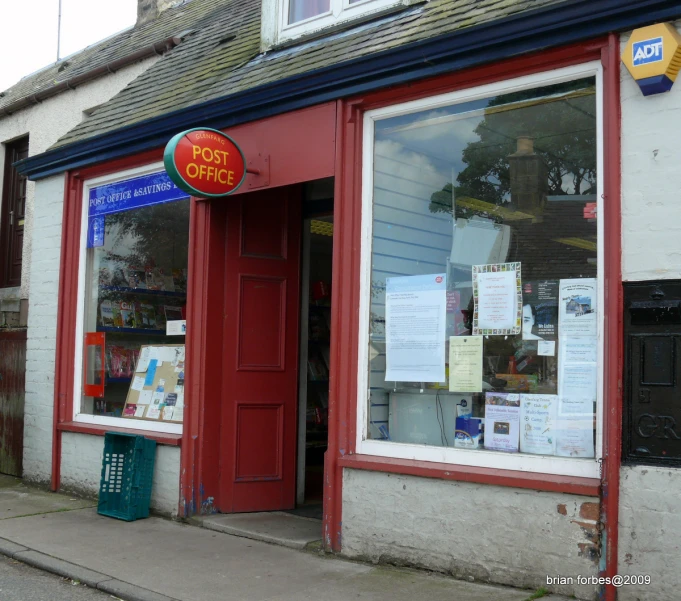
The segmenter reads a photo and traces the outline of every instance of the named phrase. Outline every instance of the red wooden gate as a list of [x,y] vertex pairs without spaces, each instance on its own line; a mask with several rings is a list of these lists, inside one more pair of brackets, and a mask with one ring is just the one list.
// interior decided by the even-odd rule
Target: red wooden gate
[[0,331],[0,473],[22,476],[24,401],[25,391],[26,349],[26,330]]

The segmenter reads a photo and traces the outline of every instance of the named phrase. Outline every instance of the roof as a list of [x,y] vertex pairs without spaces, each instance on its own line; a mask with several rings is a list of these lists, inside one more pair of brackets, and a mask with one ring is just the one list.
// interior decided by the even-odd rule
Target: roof
[[589,44],[615,31],[624,31],[655,22],[668,21],[681,17],[681,4],[676,0],[647,0],[644,7],[640,0],[432,0],[344,31],[329,32],[325,37],[262,54],[259,50],[260,0],[220,0],[185,40],[61,139],[50,150],[16,163],[17,169],[32,180],[162,147],[180,130],[201,126],[221,129],[334,100],[364,94],[387,87],[454,72],[553,47],[575,44],[576,52],[590,54],[594,59],[599,47]]
[[181,37],[184,32],[223,3],[223,0],[192,0],[165,11],[156,19],[125,30],[86,48],[23,78],[17,83],[0,94],[0,113],[23,99],[39,96],[49,95],[50,90],[65,91],[66,87],[61,85],[96,69],[111,64],[173,36]]
[[119,93],[57,142],[56,147],[95,136],[169,112],[240,92],[268,83],[409,43],[498,19],[502,19],[516,13],[567,0],[433,0],[359,26],[354,29],[276,51],[260,54],[260,0],[223,0],[222,5],[211,14],[210,21]]

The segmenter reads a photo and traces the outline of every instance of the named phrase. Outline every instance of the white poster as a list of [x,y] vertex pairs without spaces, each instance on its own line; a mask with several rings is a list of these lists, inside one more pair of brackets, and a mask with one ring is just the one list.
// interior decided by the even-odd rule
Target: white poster
[[503,263],[488,265],[477,265],[472,267],[474,304],[473,335],[514,335],[521,332],[521,323],[522,296],[521,287],[521,263]]
[[534,395],[520,394],[520,452],[547,455],[554,455],[556,447],[556,416],[559,398],[555,395]]
[[576,335],[597,336],[597,280],[593,278],[581,278],[579,279],[566,279],[560,280],[559,299],[559,335],[561,340],[567,336]]
[[414,276],[386,278],[386,381],[411,382],[445,382],[446,300],[446,277],[443,273]]
[[557,422],[556,451],[556,456],[568,457],[591,458],[595,457],[594,436],[594,426],[593,417],[590,419],[584,416],[564,417],[559,416]]
[[561,414],[593,414],[597,395],[597,368],[595,363],[562,363],[559,368],[559,394],[561,401]]
[[594,336],[566,336],[561,341],[562,358],[567,363],[597,363],[597,338]]
[[540,356],[551,356],[551,357],[555,356],[555,351],[556,341],[537,341],[537,355]]
[[449,366],[449,390],[453,392],[482,392],[483,337],[479,336],[451,336],[450,341]]
[[520,394],[498,393],[486,393],[485,406],[485,422],[484,445],[486,449],[515,452],[519,450],[520,399]]

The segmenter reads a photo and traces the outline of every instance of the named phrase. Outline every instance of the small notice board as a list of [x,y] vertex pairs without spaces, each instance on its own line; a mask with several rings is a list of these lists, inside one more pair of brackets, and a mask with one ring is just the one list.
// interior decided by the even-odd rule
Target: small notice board
[[123,412],[123,417],[163,422],[179,423],[183,422],[184,404],[184,385],[185,345],[150,345],[141,347],[139,359],[133,376]]

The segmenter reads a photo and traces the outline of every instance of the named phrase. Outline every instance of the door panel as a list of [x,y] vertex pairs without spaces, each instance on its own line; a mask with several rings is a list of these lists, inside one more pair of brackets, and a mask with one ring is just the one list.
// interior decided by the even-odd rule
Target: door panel
[[0,473],[21,477],[22,473],[24,410],[25,372],[26,364],[26,330],[0,332]]
[[301,196],[299,186],[245,194],[227,199],[225,301],[222,420],[221,429],[220,512],[262,511],[293,508],[295,503],[296,426],[298,377],[299,275]]

